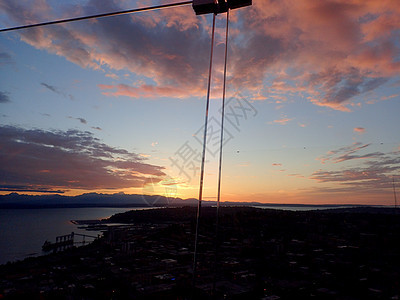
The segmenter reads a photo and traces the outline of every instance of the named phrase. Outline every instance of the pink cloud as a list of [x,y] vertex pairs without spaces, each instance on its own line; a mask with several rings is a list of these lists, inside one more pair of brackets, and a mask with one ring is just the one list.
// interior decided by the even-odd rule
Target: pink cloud
[[[304,1],[255,1],[253,9],[249,13],[243,14],[245,31],[248,35],[245,45],[237,45],[240,59],[235,67],[242,73],[235,80],[262,86],[262,80],[251,80],[255,78],[262,78],[262,74],[272,74],[277,70],[286,70],[287,78],[281,77],[282,81],[295,80],[295,87],[303,87],[310,96],[312,103],[338,110],[351,111],[347,106],[355,97],[368,92],[384,84],[390,76],[398,76],[400,69],[399,63],[396,59],[399,47],[391,37],[395,32],[395,25],[380,27],[385,34],[377,36],[367,42],[365,38],[366,24],[375,22],[374,16],[379,16],[384,19],[390,19],[390,24],[396,24],[400,19],[400,14],[396,2],[356,1]],[[262,52],[265,59],[256,59]],[[259,63],[263,63],[263,68],[259,70]],[[254,49],[250,53],[246,52],[248,48]]]
[[[119,93],[125,92],[129,96],[143,93],[145,97],[150,97],[149,93],[154,92],[154,96],[171,96],[174,90],[181,94],[177,97],[191,97],[190,90],[205,88],[209,51],[209,35],[205,32],[206,28],[200,23],[190,7],[175,9],[171,12],[164,11],[90,21],[80,22],[57,26],[42,27],[26,31],[21,33],[21,39],[27,43],[39,49],[45,49],[50,52],[65,57],[70,61],[84,68],[121,70],[125,69],[155,81],[154,87],[144,85],[135,91],[116,85]],[[16,23],[28,23],[58,18],[48,5],[46,13],[41,10],[36,10],[34,3],[13,3],[7,2],[0,5]],[[93,14],[106,11],[115,11],[121,8],[113,1],[103,1],[89,1],[86,7],[80,10],[79,14],[86,13],[86,10]]]
[[337,110],[345,112],[350,112],[351,110],[347,107],[345,106],[341,103],[330,102],[325,100],[317,99],[316,100],[315,98],[311,100],[311,102],[318,106],[327,107]]
[[119,78],[119,76],[115,74],[107,74],[104,76],[109,77],[113,79],[116,80],[120,79]]
[[[329,1],[255,0],[252,7],[232,12],[229,57],[229,82],[234,89],[246,90],[254,95],[253,99],[261,100],[276,95],[294,96],[300,93],[315,105],[348,112],[353,101],[360,103],[361,96],[382,86],[400,73],[399,46],[396,39],[400,21],[400,7],[396,0],[380,1],[346,0]],[[117,83],[107,95],[123,95],[131,97],[186,97],[203,95],[206,84],[209,53],[210,25],[208,16],[197,17],[189,6],[150,13],[80,22],[66,25],[44,27],[20,32],[21,39],[32,46],[59,55],[84,68],[124,70],[149,78],[155,84],[129,87]],[[1,0],[0,4],[5,15],[15,23],[23,24],[59,18],[60,13],[45,0],[25,2]],[[90,0],[83,6],[66,5],[69,16],[119,10],[121,5],[116,1],[102,0]],[[224,28],[218,25],[216,53],[220,53],[224,46],[221,37]],[[215,77],[218,86],[221,86],[221,59],[216,58],[216,70]],[[270,87],[265,87],[266,81],[271,82]],[[99,85],[102,89],[108,85]]]
[[365,128],[361,127],[357,127],[352,130],[355,132],[361,134],[365,133]]
[[293,120],[292,118],[282,117],[282,118],[278,120],[275,120],[271,123],[276,123],[281,125],[285,125],[292,120]]
[[378,12],[380,15],[369,22],[362,25],[362,33],[363,31],[365,41],[374,41],[375,39],[379,39],[383,37],[388,37],[393,30],[397,30],[400,26],[400,21],[398,17],[399,9],[395,6],[391,8],[394,10],[391,14],[389,11],[382,10],[382,6],[376,8],[381,10]]

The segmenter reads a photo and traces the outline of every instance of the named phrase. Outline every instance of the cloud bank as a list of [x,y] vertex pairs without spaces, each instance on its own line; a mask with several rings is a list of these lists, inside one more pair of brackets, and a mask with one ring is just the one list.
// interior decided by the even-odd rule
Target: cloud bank
[[[392,78],[399,75],[400,68],[398,34],[400,23],[400,7],[397,0],[378,1],[372,0],[338,0],[334,1],[294,0],[255,0],[252,7],[238,10],[232,13],[229,58],[229,82],[235,90],[247,90],[253,94],[255,99],[283,99],[289,95],[302,95],[316,105],[349,112],[351,104],[358,96],[367,94],[385,84]],[[84,68],[120,70],[126,70],[144,77],[147,82],[128,85],[121,83],[111,84],[99,83],[99,87],[106,95],[138,98],[155,97],[172,97],[181,98],[204,95],[209,54],[210,26],[203,17],[196,17],[190,6],[159,11],[56,26],[43,27],[19,32],[22,40],[35,47],[59,55]],[[0,8],[15,25],[60,18],[60,13],[45,0],[37,0],[28,2],[0,0]],[[64,11],[69,13],[68,17],[120,10],[116,0],[90,0],[83,6],[66,6]],[[217,52],[223,48],[222,43],[217,43]],[[222,35],[223,30],[217,30],[217,38]],[[216,71],[220,73],[220,68],[217,60]]]
[[64,131],[45,131],[38,129],[26,129],[9,126],[0,126],[0,190],[29,191],[45,192],[50,191],[57,192],[61,190],[78,189],[94,190],[103,189],[116,189],[138,187],[143,187],[150,179],[154,182],[160,182],[164,176],[163,167],[147,164],[144,158],[134,153],[106,145],[96,138],[90,132],[74,130]]
[[349,162],[353,160],[363,160],[363,162],[357,162],[357,166],[346,166],[339,170],[328,171],[320,170],[314,172],[310,178],[323,183],[339,183],[350,191],[357,187],[357,191],[366,190],[375,190],[385,188],[392,188],[392,180],[393,176],[397,175],[400,170],[400,159],[399,157],[400,151],[396,151],[387,153],[378,152],[358,153],[367,149],[371,144],[354,143],[353,145],[328,152],[325,156],[319,159],[323,163],[332,163],[336,164],[340,163]]

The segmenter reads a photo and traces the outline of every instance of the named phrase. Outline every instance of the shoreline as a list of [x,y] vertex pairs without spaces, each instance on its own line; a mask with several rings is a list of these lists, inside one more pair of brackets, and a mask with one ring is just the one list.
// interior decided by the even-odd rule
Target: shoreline
[[[223,299],[225,293],[229,298],[242,299],[258,299],[275,295],[275,299],[311,298],[328,299],[344,298],[349,299],[394,299],[400,295],[400,286],[396,285],[400,267],[400,220],[397,215],[381,208],[314,211],[293,211],[244,207],[222,207],[220,220],[218,273],[214,277],[215,221],[216,208],[204,207],[200,231],[201,244],[196,292],[200,299],[212,299],[213,281],[216,277],[217,299]],[[190,286],[193,250],[195,207],[174,209],[131,211],[111,217],[110,222],[129,220],[131,224],[118,228],[111,228],[104,237],[87,246],[71,249],[58,253],[0,266],[0,276],[4,277],[10,289],[3,293],[6,299],[14,293],[26,296],[42,295],[45,299],[59,297],[78,297],[84,295],[94,299],[110,293],[117,293],[121,299],[134,298],[170,299],[183,298],[191,294]],[[40,274],[39,278],[28,274]]]

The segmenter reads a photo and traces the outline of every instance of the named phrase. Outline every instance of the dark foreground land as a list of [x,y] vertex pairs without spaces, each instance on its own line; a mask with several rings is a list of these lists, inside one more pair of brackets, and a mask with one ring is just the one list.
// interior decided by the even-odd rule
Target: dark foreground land
[[198,265],[195,291],[191,289],[196,208],[185,207],[135,211],[113,216],[108,222],[130,223],[130,226],[111,227],[102,238],[87,246],[72,249],[42,257],[27,259],[21,262],[0,266],[0,299],[193,299],[287,299],[400,299],[400,216],[393,209],[345,209],[341,210],[297,212],[240,207],[221,207],[218,241],[218,263],[215,269],[215,208],[203,207],[200,231]]

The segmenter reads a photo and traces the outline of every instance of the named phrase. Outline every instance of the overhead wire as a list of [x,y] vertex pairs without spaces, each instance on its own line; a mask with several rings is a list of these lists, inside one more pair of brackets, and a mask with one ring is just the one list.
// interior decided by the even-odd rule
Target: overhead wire
[[397,210],[397,198],[396,193],[395,182],[394,175],[392,177],[393,187],[394,199],[395,207]]
[[205,157],[206,153],[207,131],[208,124],[209,106],[210,100],[211,80],[212,70],[213,54],[214,44],[215,28],[215,24],[216,14],[213,14],[212,36],[211,39],[210,63],[209,67],[208,84],[207,93],[206,108],[204,129],[203,144],[200,177],[199,196],[198,203],[196,220],[195,239],[194,249],[193,264],[193,273],[192,286],[193,290],[195,289],[197,266],[198,244],[199,230],[200,220],[202,201],[203,191],[204,173]]
[[218,269],[219,240],[219,224],[220,210],[221,188],[222,169],[223,147],[224,130],[225,110],[226,84],[227,65],[228,47],[229,20],[229,10],[227,11],[226,22],[225,49],[224,71],[223,76],[223,93],[222,97],[221,120],[220,147],[219,152],[219,164],[218,177],[217,196],[216,217],[215,240],[215,254],[214,271],[213,292],[215,295],[216,287],[216,281]]
[[0,29],[0,32],[4,32],[24,29],[36,27],[65,23],[91,19],[122,15],[148,11],[156,10],[192,4],[193,1],[186,1],[182,2],[166,4],[148,7],[139,8],[119,11],[86,16],[58,20],[40,23],[23,25],[21,26],[6,28]]

